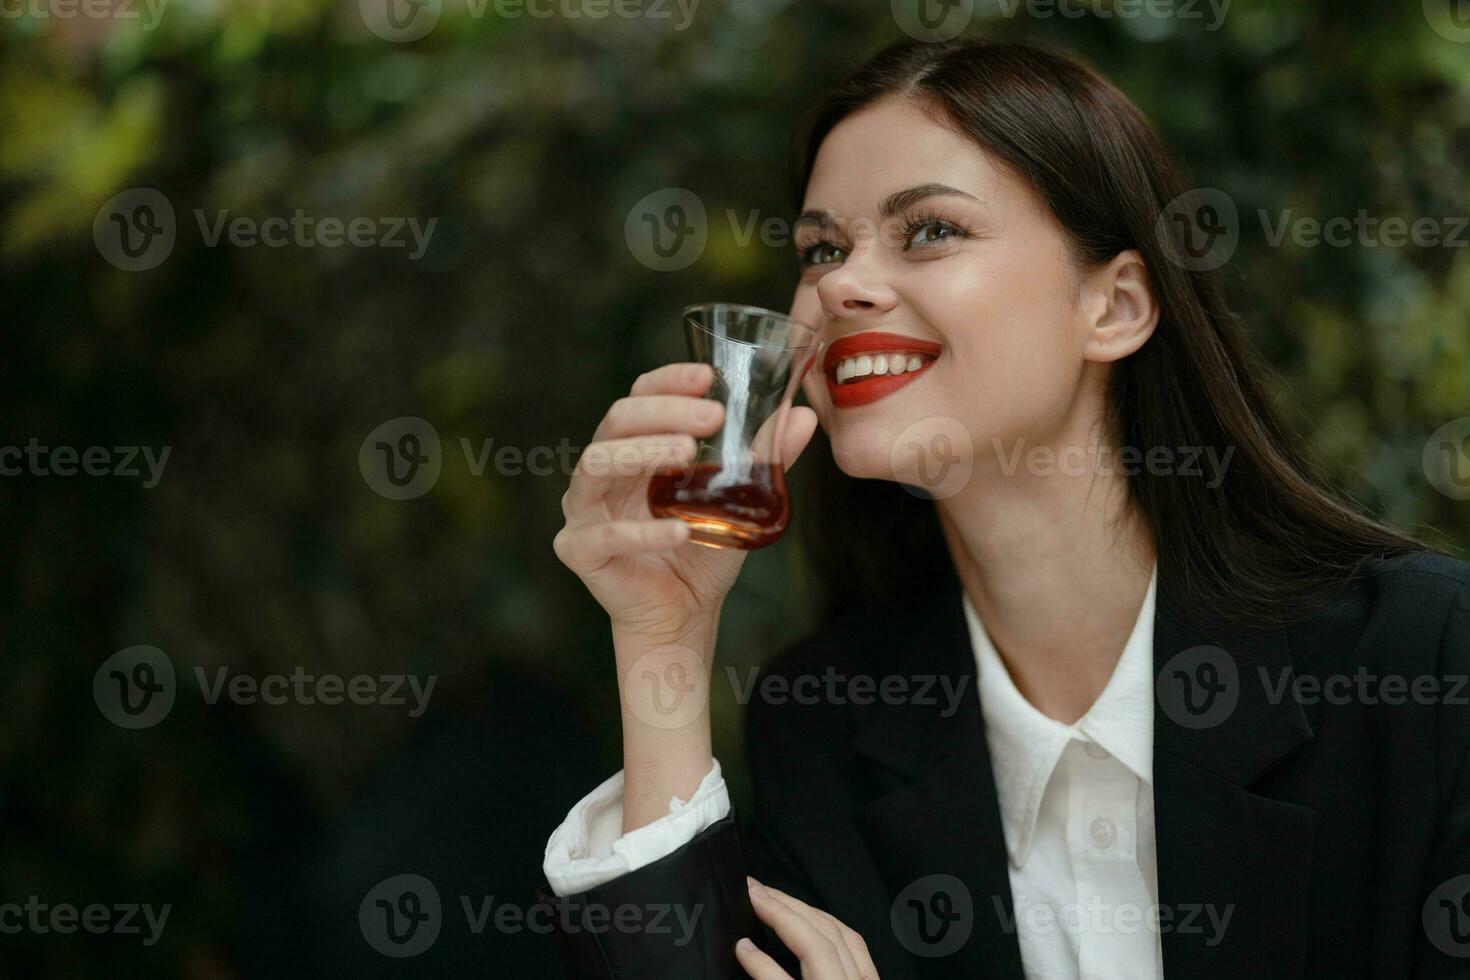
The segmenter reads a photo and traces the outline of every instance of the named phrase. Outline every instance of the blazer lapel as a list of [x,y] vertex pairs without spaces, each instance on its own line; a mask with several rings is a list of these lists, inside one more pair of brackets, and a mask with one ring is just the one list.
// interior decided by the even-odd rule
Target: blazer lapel
[[[855,752],[874,763],[879,794],[865,806],[859,818],[893,902],[891,921],[899,943],[916,958],[920,976],[1019,979],[1023,976],[999,809],[975,685],[975,663],[962,610],[958,579],[951,576],[930,594],[921,613],[902,616],[900,627],[875,638],[885,645],[884,673],[905,677],[915,693],[926,678],[937,678],[929,692],[934,703],[919,703],[919,698],[886,705],[881,698],[860,710]],[[947,692],[957,692],[957,708]]]
[[1199,978],[1227,977],[1296,978],[1305,974],[1306,932],[1315,810],[1255,794],[1249,788],[1313,734],[1299,703],[1288,696],[1279,696],[1259,680],[1262,668],[1273,677],[1291,676],[1290,644],[1286,630],[1252,633],[1237,629],[1203,627],[1186,616],[1161,575],[1158,587],[1154,650],[1156,684],[1154,778],[1159,891],[1165,976]]
[[[1195,623],[1183,610],[1162,574],[1156,595],[1154,791],[1159,894],[1165,977],[1302,977],[1306,960],[1306,930],[1315,811],[1255,794],[1249,788],[1313,735],[1300,705],[1258,681],[1261,668],[1275,678],[1292,669],[1287,630],[1253,632]],[[894,904],[892,922],[901,945],[916,957],[921,977],[1023,978],[1000,814],[975,683],[975,660],[964,620],[958,578],[949,575],[931,593],[922,612],[870,638],[885,651],[885,672],[909,679],[938,675],[934,691],[959,691],[958,709],[949,714],[942,692],[933,704],[876,702],[859,708],[854,752],[873,763],[878,792],[859,816]]]

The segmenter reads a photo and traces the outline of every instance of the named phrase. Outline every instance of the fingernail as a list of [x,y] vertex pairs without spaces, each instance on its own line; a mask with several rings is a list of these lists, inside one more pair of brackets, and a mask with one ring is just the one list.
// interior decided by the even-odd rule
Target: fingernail
[[767,897],[767,892],[763,885],[757,881],[752,877],[747,876],[748,889],[753,894],[762,898]]
[[755,951],[756,948],[752,941],[748,938],[742,938],[737,943],[737,949],[747,953]]
[[700,406],[699,413],[701,418],[707,420],[711,421],[718,417],[722,407],[717,403],[711,402]]

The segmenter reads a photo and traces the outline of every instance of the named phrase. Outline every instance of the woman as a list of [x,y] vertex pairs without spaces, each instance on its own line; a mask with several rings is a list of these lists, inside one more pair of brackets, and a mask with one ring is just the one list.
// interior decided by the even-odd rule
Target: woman
[[[1119,90],[1069,58],[1021,43],[901,43],[884,50],[814,108],[798,145],[796,245],[803,269],[790,313],[822,329],[825,354],[789,424],[788,460],[822,427],[840,473],[803,512],[830,587],[830,613],[818,634],[776,659],[750,700],[747,729],[757,812],[740,839],[702,710],[722,604],[743,554],[691,546],[682,521],[649,519],[644,475],[618,475],[606,463],[632,447],[654,466],[692,457],[694,439],[720,426],[708,368],[674,363],[643,374],[604,417],[568,488],[556,551],[609,613],[622,692],[624,769],[576,806],[546,848],[563,949],[575,972],[617,976],[900,977],[1418,977],[1464,975],[1470,963],[1470,722],[1456,679],[1470,672],[1470,570],[1359,514],[1318,485],[1272,412],[1257,368],[1184,224],[1166,211],[1185,189],[1154,132]],[[920,455],[951,467],[923,498],[899,485]],[[648,702],[678,690],[691,695],[672,723]]]

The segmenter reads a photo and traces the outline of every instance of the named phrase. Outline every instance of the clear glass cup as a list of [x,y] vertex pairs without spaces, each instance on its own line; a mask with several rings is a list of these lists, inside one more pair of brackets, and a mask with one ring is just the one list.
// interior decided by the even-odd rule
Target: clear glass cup
[[686,307],[682,317],[691,359],[712,365],[715,379],[706,397],[717,400],[726,408],[721,430],[700,441],[692,466],[656,471],[650,481],[648,503],[656,517],[679,517],[691,526],[691,541],[719,548],[757,549],[777,540],[788,525],[791,508],[784,475],[787,460],[782,458],[783,434],[794,396],[820,347],[820,332],[783,314],[752,306],[724,303],[702,303]]

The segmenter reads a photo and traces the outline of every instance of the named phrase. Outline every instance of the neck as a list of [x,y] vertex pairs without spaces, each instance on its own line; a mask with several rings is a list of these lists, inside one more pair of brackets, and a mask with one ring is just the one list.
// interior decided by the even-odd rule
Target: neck
[[1114,457],[1060,453],[1069,446],[1088,448],[1085,426],[1080,442],[1062,437],[1048,443],[1053,460],[1072,459],[1072,465],[1027,465],[1033,446],[1023,445],[1018,465],[1012,465],[1014,446],[977,447],[975,472],[963,492],[937,502],[940,523],[961,583],[1018,690],[1041,712],[1069,725],[1084,715],[1106,686],[1136,621],[1155,561],[1154,539],[1129,498],[1125,477],[1115,467],[1090,465],[1090,460]]

